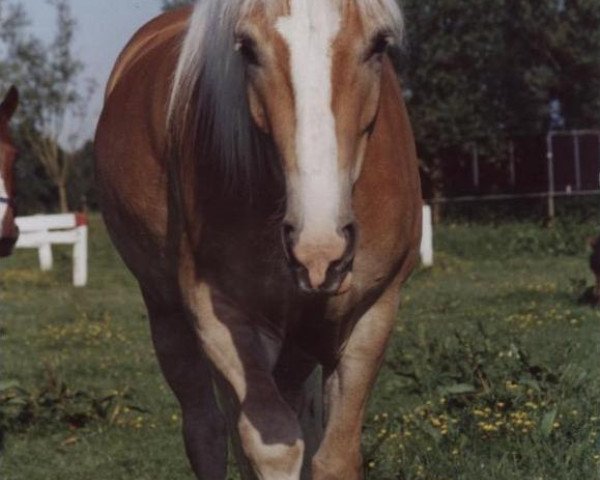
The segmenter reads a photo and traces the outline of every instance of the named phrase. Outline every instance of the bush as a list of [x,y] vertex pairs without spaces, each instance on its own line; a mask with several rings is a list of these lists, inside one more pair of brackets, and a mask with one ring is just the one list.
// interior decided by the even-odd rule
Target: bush
[[465,258],[480,259],[502,259],[523,256],[532,257],[540,257],[550,255],[586,255],[586,238],[599,232],[598,227],[590,222],[579,222],[565,217],[561,217],[555,221],[553,225],[548,227],[530,222],[516,222],[497,224],[479,225],[475,229],[468,223],[458,223],[439,225],[434,230],[435,250],[441,249],[450,254]]

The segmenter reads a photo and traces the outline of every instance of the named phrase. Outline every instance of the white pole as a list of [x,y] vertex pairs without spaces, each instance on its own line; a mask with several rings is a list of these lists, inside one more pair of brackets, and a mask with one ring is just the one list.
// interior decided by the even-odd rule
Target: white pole
[[434,256],[433,249],[433,236],[432,215],[432,211],[430,205],[423,205],[423,216],[422,236],[420,252],[423,266],[428,267],[432,267],[434,262],[433,257]]
[[[53,255],[51,245],[49,241],[43,243],[39,245],[38,252],[40,267],[42,271],[48,271],[52,270],[53,266]],[[47,237],[48,231],[43,232]]]
[[86,286],[88,277],[88,228],[85,224],[77,227],[76,229],[78,236],[73,248],[73,283],[75,287],[82,287]]

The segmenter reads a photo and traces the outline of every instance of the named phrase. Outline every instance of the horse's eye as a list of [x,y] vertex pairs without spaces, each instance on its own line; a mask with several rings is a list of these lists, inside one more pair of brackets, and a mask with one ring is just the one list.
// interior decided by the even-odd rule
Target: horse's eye
[[373,38],[370,44],[368,52],[366,56],[366,60],[377,59],[381,58],[391,43],[391,35],[386,32],[378,32]]
[[260,63],[256,41],[251,37],[247,35],[240,35],[236,41],[236,49],[241,55],[246,62],[250,65],[259,67]]

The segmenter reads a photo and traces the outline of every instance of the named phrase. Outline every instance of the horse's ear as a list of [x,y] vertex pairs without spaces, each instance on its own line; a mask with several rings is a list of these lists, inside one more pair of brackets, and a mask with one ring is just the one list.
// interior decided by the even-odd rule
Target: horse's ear
[[587,238],[587,242],[590,248],[594,249],[596,246],[600,244],[600,236],[596,237],[589,237]]
[[5,97],[3,101],[0,105],[0,116],[7,121],[11,119],[15,112],[17,108],[19,100],[19,92],[15,86],[11,86]]

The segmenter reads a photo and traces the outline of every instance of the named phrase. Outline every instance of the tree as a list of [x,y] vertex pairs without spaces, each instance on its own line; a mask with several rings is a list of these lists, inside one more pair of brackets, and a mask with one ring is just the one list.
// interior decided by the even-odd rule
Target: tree
[[407,30],[407,43],[399,63],[408,96],[408,104],[424,170],[440,188],[444,186],[439,170],[448,159],[460,152],[467,153],[471,142],[477,142],[481,153],[499,162],[505,158],[505,149],[509,139],[519,136],[543,135],[549,127],[550,106],[554,101],[560,103],[567,128],[600,126],[600,3],[596,0],[573,0],[568,2],[520,0],[486,0],[479,2],[464,0],[403,0]]
[[514,131],[523,131],[540,134],[547,130],[552,100],[558,101],[561,106],[566,128],[582,128],[600,125],[600,3],[596,0],[548,1],[533,3],[529,0],[506,0],[506,9],[508,16],[506,23],[506,58],[507,74],[505,80],[507,101],[511,108],[507,122],[508,128]]
[[[501,88],[501,68],[498,59],[503,50],[503,33],[501,19],[498,15],[502,10],[502,0],[486,0],[482,2],[471,2],[467,0],[405,0],[403,4],[406,21],[406,43],[402,46],[399,65],[425,180],[433,198],[444,196],[446,183],[443,173],[444,164],[455,157],[470,154],[470,142],[478,141],[480,153],[500,157],[505,137],[502,126],[503,107],[496,94]],[[437,221],[441,215],[440,206],[435,204],[434,214]]]
[[72,173],[70,177],[69,192],[69,200],[71,205],[77,205],[79,209],[84,209],[97,210],[99,207],[99,203],[94,180],[94,148],[92,140],[88,141],[75,153],[76,159],[73,163]]
[[[19,87],[21,95],[21,100],[18,110],[18,123],[23,124],[26,118],[35,118],[36,113],[29,99],[35,91],[29,81],[29,77],[25,75],[26,65],[31,62],[36,62],[43,55],[40,41],[32,36],[26,34],[26,30],[29,25],[29,19],[21,4],[9,3],[5,0],[0,0],[0,96],[13,83]],[[16,165],[16,176],[19,195],[19,211],[37,211],[44,210],[46,205],[50,205],[55,202],[55,194],[53,186],[49,180],[42,166],[32,154],[21,134],[20,128],[16,128],[13,137],[19,149],[19,160]],[[19,185],[26,185],[26,188],[19,188]]]
[[72,15],[68,0],[50,0],[50,4],[55,7],[57,16],[57,33],[50,45],[45,45],[38,39],[26,33],[28,19],[21,6],[0,0],[3,10],[7,12],[6,21],[10,27],[0,37],[4,45],[5,55],[0,64],[0,78],[5,84],[16,83],[22,91],[20,136],[33,156],[40,162],[58,194],[60,211],[68,211],[67,187],[77,144],[80,139],[80,126],[86,114],[86,105],[96,85],[88,81],[86,92],[81,93],[81,76],[84,66],[71,52],[76,23]]

